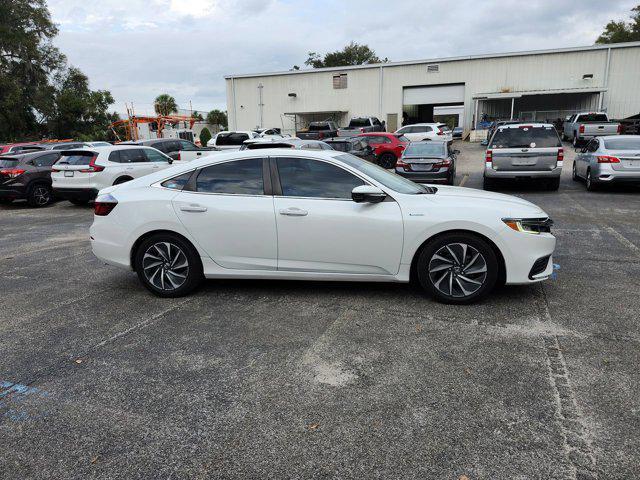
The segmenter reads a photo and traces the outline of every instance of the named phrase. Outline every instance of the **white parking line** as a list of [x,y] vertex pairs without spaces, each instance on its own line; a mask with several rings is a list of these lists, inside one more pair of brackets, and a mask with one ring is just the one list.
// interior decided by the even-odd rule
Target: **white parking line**
[[606,226],[605,225],[604,229],[611,234],[622,244],[627,247],[632,251],[638,256],[640,257],[640,248],[612,227]]
[[467,180],[468,180],[469,176],[469,174],[465,174],[459,185],[461,187],[463,187]]

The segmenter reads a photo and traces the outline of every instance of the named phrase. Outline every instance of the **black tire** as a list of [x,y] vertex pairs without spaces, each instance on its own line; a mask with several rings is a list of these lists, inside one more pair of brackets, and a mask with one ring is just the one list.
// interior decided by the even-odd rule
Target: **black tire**
[[447,179],[446,184],[449,185],[453,186],[454,185],[455,177],[455,172],[452,172]]
[[572,140],[572,144],[574,148],[578,148],[580,145],[580,141],[575,133],[574,132],[574,136]]
[[494,191],[496,188],[496,181],[492,179],[485,177],[483,179],[483,189],[489,191]]
[[560,178],[556,178],[558,179],[552,179],[547,181],[546,184],[546,189],[549,191],[556,191],[559,189],[560,185]]
[[13,199],[9,198],[0,198],[0,205],[7,205],[12,203],[13,201]]
[[89,200],[85,198],[72,198],[68,201],[74,205],[79,206],[84,206],[88,204],[89,202]]
[[418,279],[423,289],[439,302],[450,304],[469,304],[482,300],[492,291],[498,279],[499,267],[498,261],[494,252],[490,245],[480,237],[471,233],[460,232],[441,235],[433,240],[423,248],[418,257],[417,268]]
[[581,180],[577,174],[577,170],[575,160],[572,167],[572,180],[577,182]]
[[599,190],[599,186],[597,182],[598,181],[594,181],[591,170],[590,169],[587,171],[586,180],[585,182],[587,191],[591,191],[591,192]]
[[[172,298],[184,296],[190,293],[198,287],[204,278],[202,264],[198,254],[194,247],[180,236],[169,233],[161,233],[152,236],[141,242],[134,255],[134,267],[140,281],[150,292],[159,297]],[[158,260],[162,264],[154,265]],[[173,262],[173,267],[169,268]],[[170,245],[167,249],[166,245]]]
[[134,179],[130,177],[119,177],[119,178],[115,180],[113,184],[114,186],[117,185],[125,183]]
[[37,208],[46,206],[53,202],[53,193],[51,188],[49,185],[40,183],[38,184],[32,185],[29,189],[27,196],[27,202],[29,206]]
[[381,167],[386,169],[390,169],[395,168],[395,166],[397,162],[397,160],[394,154],[390,153],[386,152],[388,153],[383,153],[379,158],[378,162]]

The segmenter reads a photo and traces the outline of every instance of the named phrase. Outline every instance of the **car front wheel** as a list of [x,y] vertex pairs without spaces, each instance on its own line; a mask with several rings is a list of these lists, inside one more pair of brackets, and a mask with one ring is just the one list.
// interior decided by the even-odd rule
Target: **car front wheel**
[[391,153],[385,153],[380,156],[379,160],[379,164],[381,167],[386,169],[390,169],[394,168],[397,162],[395,155]]
[[162,297],[178,297],[186,295],[195,289],[201,282],[203,278],[202,265],[198,255],[193,246],[179,236],[170,234],[157,234],[146,239],[141,243],[136,252],[134,261],[135,269],[140,280],[146,288],[156,295]]
[[451,233],[437,238],[428,244],[421,252],[417,264],[418,278],[422,287],[434,298],[439,302],[451,304],[468,304],[476,302],[487,296],[495,286],[498,276],[498,262],[495,254],[486,241],[472,234],[458,233]]

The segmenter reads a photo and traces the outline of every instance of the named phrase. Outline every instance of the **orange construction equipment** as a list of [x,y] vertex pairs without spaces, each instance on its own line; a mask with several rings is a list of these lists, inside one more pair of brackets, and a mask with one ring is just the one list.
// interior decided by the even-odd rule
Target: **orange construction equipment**
[[177,115],[160,115],[155,117],[147,116],[131,116],[130,118],[116,121],[111,124],[110,127],[118,141],[123,141],[120,137],[116,130],[117,127],[125,127],[125,140],[138,140],[138,124],[145,123],[156,123],[157,125],[158,138],[163,138],[162,133],[166,124],[172,124],[174,125],[180,122],[189,122],[189,128],[192,128],[197,119],[189,116]]

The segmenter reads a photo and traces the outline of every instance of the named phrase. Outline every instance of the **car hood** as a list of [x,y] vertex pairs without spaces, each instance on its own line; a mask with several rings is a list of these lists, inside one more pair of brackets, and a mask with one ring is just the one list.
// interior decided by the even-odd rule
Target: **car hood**
[[488,208],[504,210],[504,215],[516,217],[547,217],[548,215],[538,206],[528,201],[515,196],[475,189],[471,188],[450,186],[438,186],[435,195],[435,199],[452,200],[456,199],[460,201],[461,206],[466,204],[476,207],[486,205]]

